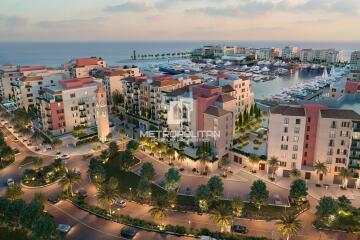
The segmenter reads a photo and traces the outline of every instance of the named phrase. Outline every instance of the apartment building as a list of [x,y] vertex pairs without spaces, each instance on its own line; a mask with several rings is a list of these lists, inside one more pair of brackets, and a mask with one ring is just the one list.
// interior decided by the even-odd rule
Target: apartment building
[[30,108],[37,110],[36,99],[42,94],[43,88],[52,86],[56,86],[61,79],[68,77],[67,71],[60,69],[47,68],[39,66],[33,67],[20,67],[19,70],[22,77],[19,78],[11,83],[12,89],[12,98],[18,108],[24,108],[27,112]]
[[344,60],[344,55],[342,51],[340,51],[333,49],[315,49],[317,50],[309,49],[302,49],[300,52],[300,61],[305,62],[321,62],[330,63],[328,64],[343,62]]
[[104,69],[102,78],[103,78],[104,85],[106,90],[108,104],[110,107],[113,103],[112,100],[112,96],[115,91],[117,91],[122,94],[123,88],[123,82],[122,80],[127,77],[137,77],[141,76],[140,70],[139,68],[134,66],[134,67],[112,68],[108,68]]
[[360,52],[358,49],[357,51],[353,51],[351,54],[350,61],[350,63],[356,65],[360,65]]
[[223,75],[218,77],[219,85],[221,87],[222,87],[224,92],[229,94],[236,99],[236,110],[234,114],[234,120],[237,120],[240,114],[244,113],[244,110],[249,111],[251,107],[254,103],[254,94],[251,87],[251,82],[249,78],[245,77],[240,77],[236,75]]
[[[349,159],[352,143],[353,132],[355,132],[355,122],[360,121],[360,115],[352,110],[334,109],[330,109],[323,105],[317,104],[305,104],[301,106],[280,105],[270,110],[267,154],[268,158],[275,156],[280,160],[280,167],[276,173],[283,176],[288,177],[292,169],[296,168],[302,171],[302,178],[315,180],[317,177],[314,167],[317,161],[326,163],[329,172],[324,176],[320,176],[324,183],[331,184],[339,184],[340,180],[339,174],[342,168],[348,168],[349,164]],[[359,179],[354,179],[349,180],[349,188],[359,184]],[[270,173],[273,170],[268,167]]]
[[[98,102],[99,96],[98,89],[100,85],[100,81],[98,81],[92,77],[86,77],[84,78],[75,78],[63,80],[59,80],[58,85],[43,88],[43,92],[39,100],[39,105],[42,122],[42,126],[44,130],[49,130],[55,133],[60,134],[73,131],[76,127],[84,127],[95,126],[97,119]],[[101,105],[106,105],[106,98],[103,97]],[[99,94],[105,96],[106,96],[105,90]]]
[[4,101],[12,99],[12,83],[18,81],[18,80],[22,75],[19,70],[18,67],[10,64],[6,64],[8,65],[3,65],[0,69],[0,98]]
[[89,77],[91,72],[91,71],[104,68],[108,66],[105,60],[101,58],[95,57],[91,57],[89,58],[80,58],[70,61],[70,65],[69,69],[70,71],[70,75],[72,78],[76,78]]
[[283,60],[291,60],[296,58],[299,57],[299,51],[297,47],[291,46],[285,46],[282,50],[282,56]]

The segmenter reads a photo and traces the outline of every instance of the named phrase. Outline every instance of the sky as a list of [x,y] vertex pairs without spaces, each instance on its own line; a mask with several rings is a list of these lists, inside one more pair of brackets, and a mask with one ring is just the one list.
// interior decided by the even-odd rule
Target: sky
[[134,40],[139,41],[168,40],[252,40],[277,41],[284,40],[307,41],[360,41],[360,0],[0,0],[0,42],[77,41],[127,41]]

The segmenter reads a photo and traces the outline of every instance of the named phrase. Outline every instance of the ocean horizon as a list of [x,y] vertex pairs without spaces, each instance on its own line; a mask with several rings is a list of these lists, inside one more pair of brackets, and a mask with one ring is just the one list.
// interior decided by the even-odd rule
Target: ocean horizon
[[360,49],[360,42],[304,41],[217,41],[213,40],[209,41],[202,41],[197,41],[80,41],[58,42],[0,42],[0,65],[4,64],[25,65],[45,65],[55,67],[68,62],[72,59],[82,57],[96,56],[104,58],[110,65],[122,65],[128,60],[130,60],[134,50],[139,54],[147,54],[187,52],[207,44],[212,44],[233,45],[245,47],[283,47],[286,45],[292,45],[301,48],[312,48],[316,49],[323,48],[333,48],[344,51],[345,58],[349,59],[351,52]]

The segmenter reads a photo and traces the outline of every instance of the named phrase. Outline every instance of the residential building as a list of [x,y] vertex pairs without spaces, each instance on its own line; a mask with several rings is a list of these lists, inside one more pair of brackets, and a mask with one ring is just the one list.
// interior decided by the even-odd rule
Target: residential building
[[358,65],[356,64],[360,65],[360,52],[358,49],[357,51],[353,51],[351,54],[350,61],[351,64]]
[[296,58],[299,57],[299,51],[297,47],[291,46],[285,46],[282,50],[282,56],[283,60],[291,60]]
[[0,69],[0,97],[3,101],[12,99],[12,83],[16,82],[22,75],[19,70],[17,66],[11,65],[7,64],[9,65],[3,65]]
[[104,59],[95,57],[91,57],[89,58],[81,58],[75,59],[70,62],[70,76],[74,78],[77,78],[88,77],[91,75],[91,71],[105,68],[107,65],[106,61]]
[[263,60],[269,60],[273,59],[274,55],[273,57],[273,52],[272,48],[260,48],[258,54],[257,53],[258,59]]
[[315,50],[311,49],[302,49],[300,52],[300,61],[305,62],[322,62],[331,64],[336,63],[343,62],[344,60],[344,55],[342,51],[340,51],[333,49],[319,49]]
[[[77,128],[95,126],[97,119],[97,114],[101,114],[104,103],[106,99],[106,93],[97,91],[102,82],[92,77],[87,77],[83,78],[76,78],[61,80],[54,86],[43,87],[43,92],[38,101],[40,110],[43,129],[51,131],[54,133],[59,134],[70,132]],[[104,96],[99,100],[99,94],[101,97],[101,93]],[[108,131],[104,127],[104,132]],[[101,107],[101,112],[99,108],[99,107]]]
[[300,61],[303,62],[311,62],[315,59],[314,52],[312,49],[302,49],[300,52]]
[[[277,157],[280,162],[280,166],[276,174],[289,177],[291,169],[298,168],[302,173],[302,177],[308,180],[312,179],[315,180],[317,176],[314,167],[317,161],[325,163],[328,168],[328,173],[319,177],[323,182],[329,184],[339,184],[340,180],[339,172],[344,168],[348,168],[350,152],[352,144],[352,137],[356,129],[355,123],[360,121],[360,115],[352,110],[336,109],[330,109],[323,105],[319,104],[305,104],[301,106],[280,105],[270,110],[269,121],[268,144],[267,154],[268,158],[273,157]],[[359,179],[352,178],[349,182],[349,187],[354,187],[359,185]],[[272,171],[271,167],[268,167],[268,172]],[[354,134],[356,138],[358,134]]]

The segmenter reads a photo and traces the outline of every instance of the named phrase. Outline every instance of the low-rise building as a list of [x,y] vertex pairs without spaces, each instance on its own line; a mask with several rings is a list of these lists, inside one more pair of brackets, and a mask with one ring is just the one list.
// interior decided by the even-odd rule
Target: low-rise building
[[92,57],[88,58],[81,58],[75,59],[70,62],[70,75],[71,77],[76,78],[88,77],[92,74],[90,74],[93,70],[105,68],[107,65],[106,61],[104,59],[96,57]]
[[20,69],[16,66],[12,65],[7,64],[9,65],[3,65],[0,69],[0,97],[3,101],[12,99],[12,84],[18,80],[22,75],[19,70]]
[[[328,174],[320,176],[324,183],[331,184],[340,184],[341,180],[339,175],[341,170],[349,167],[349,159],[352,143],[353,132],[357,129],[355,123],[360,120],[360,115],[352,110],[334,109],[330,109],[323,105],[317,104],[305,104],[302,106],[281,105],[271,109],[269,119],[268,144],[267,154],[268,158],[277,157],[280,162],[280,166],[276,173],[285,177],[289,177],[292,169],[296,168],[302,171],[302,178],[315,180],[317,176],[315,168],[316,162],[320,162],[325,163],[328,168]],[[349,187],[354,187],[359,184],[359,179],[353,179],[349,181]],[[268,172],[272,171],[271,167],[268,167]]]

